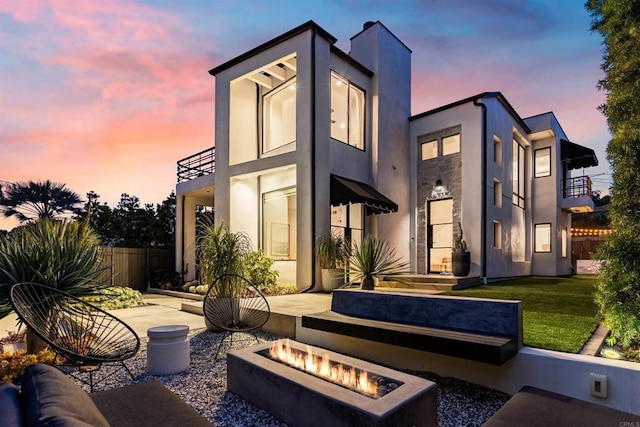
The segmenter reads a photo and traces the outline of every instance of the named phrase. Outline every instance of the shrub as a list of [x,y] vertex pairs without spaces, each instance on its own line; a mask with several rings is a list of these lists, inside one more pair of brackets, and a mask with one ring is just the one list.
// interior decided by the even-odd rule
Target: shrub
[[46,349],[34,354],[27,354],[23,349],[14,353],[5,352],[0,355],[0,383],[12,382],[18,384],[26,368],[32,364],[41,363],[52,365],[54,361],[55,355],[51,350]]
[[274,262],[273,259],[266,257],[262,249],[250,252],[246,255],[246,278],[262,291],[266,288],[275,286],[276,284],[279,273],[271,268]]
[[75,296],[90,295],[107,286],[98,280],[103,270],[100,266],[99,240],[89,227],[77,222],[60,221],[44,218],[16,229],[6,236],[0,236],[0,319],[12,311],[9,299],[9,289],[14,284],[22,282],[32,282],[57,288]]
[[146,305],[142,295],[139,291],[133,289],[128,287],[110,287],[99,291],[97,295],[83,297],[82,299],[91,304],[95,305],[104,310],[109,310],[129,308]]

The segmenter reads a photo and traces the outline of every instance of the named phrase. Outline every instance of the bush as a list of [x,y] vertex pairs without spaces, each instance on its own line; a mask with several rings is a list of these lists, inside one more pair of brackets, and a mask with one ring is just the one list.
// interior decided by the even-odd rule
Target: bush
[[598,255],[603,261],[597,284],[595,300],[604,324],[612,331],[606,341],[610,345],[619,344],[624,348],[628,348],[632,342],[640,337],[640,240],[636,234],[626,236],[624,232],[617,232],[610,235],[605,243],[598,248]]
[[275,286],[276,284],[279,273],[271,268],[273,267],[274,260],[265,256],[263,250],[249,252],[246,257],[246,278],[262,291],[266,288]]
[[41,363],[52,365],[54,361],[55,355],[51,350],[46,349],[35,354],[28,354],[23,350],[13,353],[7,352],[0,354],[0,383],[12,382],[18,384],[26,368],[32,364]]

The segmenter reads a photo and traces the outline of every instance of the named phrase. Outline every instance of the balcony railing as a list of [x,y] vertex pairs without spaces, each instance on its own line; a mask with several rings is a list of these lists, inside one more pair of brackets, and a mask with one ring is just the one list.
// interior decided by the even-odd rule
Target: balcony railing
[[206,175],[215,172],[215,146],[178,161],[177,164],[177,182],[180,183],[188,181],[198,177]]
[[578,176],[580,177],[569,178],[564,181],[563,190],[563,198],[571,198],[588,196],[591,197],[592,195],[592,182],[589,176]]

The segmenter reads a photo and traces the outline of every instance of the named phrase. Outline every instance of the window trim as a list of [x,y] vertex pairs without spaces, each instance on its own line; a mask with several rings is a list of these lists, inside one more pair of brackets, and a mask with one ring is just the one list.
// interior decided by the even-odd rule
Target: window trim
[[[551,160],[551,147],[542,147],[544,148],[539,148],[534,150],[534,178],[537,178],[548,177],[552,175]],[[548,151],[549,165],[549,170],[547,174],[543,175],[538,175],[538,171],[536,159],[539,158],[535,154],[539,152],[544,150]]]
[[[330,138],[333,140],[352,147],[361,151],[366,151],[366,141],[367,119],[367,94],[366,90],[335,71],[336,70],[330,69],[330,80],[329,84],[330,90],[330,98],[333,87],[331,79],[334,75],[339,79],[347,83],[347,139],[350,139],[350,130],[351,122],[349,104],[350,94],[352,86],[362,92],[363,96],[363,114],[364,114],[362,126],[362,148],[359,147],[353,144],[349,141],[343,141],[333,137],[330,128]],[[329,108],[331,109],[331,98]]]
[[[552,228],[552,223],[548,222],[546,223],[538,223],[534,224],[534,252],[537,253],[551,253],[553,249]],[[539,226],[548,226],[549,234],[549,249],[547,250],[538,250],[537,247],[537,233],[536,231]]]

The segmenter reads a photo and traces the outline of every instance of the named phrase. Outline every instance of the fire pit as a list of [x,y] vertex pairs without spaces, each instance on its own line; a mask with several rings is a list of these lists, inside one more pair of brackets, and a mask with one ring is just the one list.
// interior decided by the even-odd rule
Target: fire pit
[[270,413],[275,417],[291,426],[352,426],[356,425],[379,426],[437,426],[436,411],[436,384],[427,380],[337,353],[287,340],[280,340],[229,352],[227,356],[227,389]]

